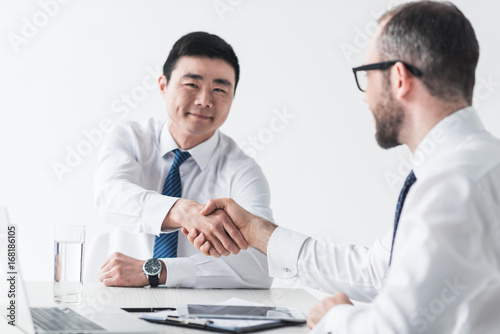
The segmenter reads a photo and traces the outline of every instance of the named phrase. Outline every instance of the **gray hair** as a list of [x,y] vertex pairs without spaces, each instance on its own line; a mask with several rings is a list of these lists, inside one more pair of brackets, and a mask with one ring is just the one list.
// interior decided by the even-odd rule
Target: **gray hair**
[[383,14],[378,24],[386,22],[380,35],[377,45],[379,54],[383,60],[402,60],[419,68],[423,73],[421,80],[428,90],[430,94],[446,101],[455,102],[463,100],[472,105],[472,98],[475,81],[475,72],[479,56],[479,47],[474,30],[469,21],[457,7],[449,2],[420,1],[402,4]]

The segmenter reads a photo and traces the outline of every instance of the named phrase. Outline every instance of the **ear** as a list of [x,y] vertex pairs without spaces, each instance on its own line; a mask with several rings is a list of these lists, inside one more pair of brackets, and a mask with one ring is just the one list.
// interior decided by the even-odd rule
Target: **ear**
[[159,87],[161,91],[161,94],[164,95],[166,94],[167,82],[166,76],[165,75],[161,75],[158,79]]
[[395,97],[399,99],[406,97],[413,87],[414,83],[413,81],[415,78],[406,68],[400,61],[393,66],[391,73],[391,84],[393,91]]

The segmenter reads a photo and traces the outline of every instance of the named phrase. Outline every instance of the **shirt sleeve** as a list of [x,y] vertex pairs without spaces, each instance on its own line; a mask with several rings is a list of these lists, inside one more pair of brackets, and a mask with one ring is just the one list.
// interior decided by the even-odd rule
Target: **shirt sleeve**
[[242,251],[236,255],[232,254],[226,257],[215,258],[201,254],[185,257],[162,259],[165,263],[167,270],[167,280],[165,286],[172,288],[198,288],[202,289],[211,288],[224,288],[228,289],[249,288],[266,289],[270,287],[273,279],[269,277],[267,266],[267,260],[265,255],[259,251],[250,247],[247,251]]
[[231,197],[239,204],[248,211],[253,214],[273,222],[273,215],[270,206],[271,197],[268,183],[260,167],[253,161],[247,167],[239,170],[235,176],[231,185]]
[[135,145],[139,145],[130,127],[123,123],[117,123],[111,132],[106,136],[99,154],[95,180],[95,204],[105,221],[128,232],[135,233],[159,234],[161,230],[161,225],[166,215],[178,198],[165,196],[153,190],[149,190],[139,186],[142,171],[141,166],[137,159]]
[[370,301],[376,296],[381,288],[387,272],[390,250],[392,231],[388,232],[383,239],[377,241],[370,247],[366,247],[347,244],[329,244],[286,229],[282,227],[278,227],[271,236],[268,246],[268,261],[271,276],[287,279],[291,279],[315,289],[330,293],[341,291],[356,300],[365,302]]
[[488,221],[494,221],[493,206],[488,206],[488,200],[475,182],[455,173],[437,176],[424,181],[417,181],[415,188],[410,190],[402,213],[394,246],[393,258],[389,274],[382,290],[370,305],[361,308],[348,305],[343,305],[332,308],[314,329],[312,333],[441,333],[450,332],[453,327],[455,332],[468,332],[468,322],[471,318],[484,326],[488,326],[488,321],[477,321],[483,312],[475,312],[473,308],[463,307],[465,301],[470,305],[481,305],[481,310],[488,310],[488,304],[493,309],[498,309],[499,294],[497,265],[492,255],[492,238],[488,229]]
[[[192,256],[174,259],[163,259],[167,268],[167,281],[165,285],[169,287],[214,288],[269,288],[273,280],[269,275],[266,255],[254,248],[250,248],[237,254],[219,258],[208,257],[200,253]],[[253,162],[233,175],[231,185],[231,197],[244,208],[248,211],[272,221],[272,212],[270,208],[270,191],[266,178],[257,163]]]

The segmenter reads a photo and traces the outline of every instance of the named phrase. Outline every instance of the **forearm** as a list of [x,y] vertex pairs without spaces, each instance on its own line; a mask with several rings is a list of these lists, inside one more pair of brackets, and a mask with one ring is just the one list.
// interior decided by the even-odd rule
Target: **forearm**
[[377,296],[383,285],[387,273],[389,252],[380,246],[380,241],[377,241],[370,247],[347,244],[330,244],[312,239],[308,239],[304,244],[299,254],[297,262],[297,277],[302,284],[332,294],[336,292],[342,292],[346,294],[352,299],[364,302],[370,302]]
[[249,243],[250,246],[257,249],[266,255],[268,251],[268,246],[271,236],[278,226],[275,224],[265,219],[260,217],[254,216],[252,220],[248,226],[248,230],[243,233],[243,234]]
[[132,233],[139,233],[158,234],[161,228],[161,224],[168,212],[177,200],[177,198],[165,196],[160,194],[155,191],[145,189],[125,179],[114,178],[107,180],[103,183],[96,186],[96,206],[105,221],[120,228]]
[[270,288],[273,279],[269,277],[267,266],[267,259],[262,253],[251,248],[238,254],[217,259],[199,254],[187,257],[182,257],[171,259],[163,259],[166,265],[167,273],[167,279],[165,285],[169,287],[198,288]]
[[373,299],[381,288],[386,275],[389,255],[387,248],[378,240],[371,248],[344,244],[329,244],[314,240],[304,235],[280,227],[274,233],[270,240],[268,248],[268,259],[271,276],[280,278],[296,280],[300,283],[316,289],[331,293],[342,291],[355,300],[366,301]]

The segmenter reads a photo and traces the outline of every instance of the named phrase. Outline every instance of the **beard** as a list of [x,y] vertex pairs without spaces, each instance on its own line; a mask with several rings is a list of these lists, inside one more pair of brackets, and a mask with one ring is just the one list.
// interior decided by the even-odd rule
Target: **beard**
[[380,102],[377,103],[373,111],[376,123],[376,139],[379,146],[385,149],[393,148],[402,144],[399,140],[399,135],[405,115],[404,111],[401,105],[394,101],[393,97],[390,91],[390,79],[386,78],[384,81],[384,87],[385,95]]

